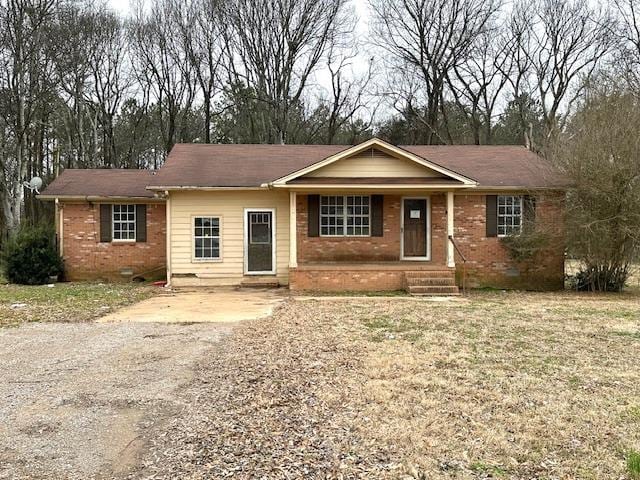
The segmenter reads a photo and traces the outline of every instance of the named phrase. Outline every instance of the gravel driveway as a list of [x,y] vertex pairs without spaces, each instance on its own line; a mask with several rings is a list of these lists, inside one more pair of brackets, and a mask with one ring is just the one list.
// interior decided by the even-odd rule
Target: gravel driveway
[[180,412],[184,406],[178,395],[179,388],[193,379],[195,362],[207,356],[216,344],[232,327],[228,324],[167,324],[113,323],[55,324],[38,323],[0,330],[0,463],[0,478],[50,478],[81,479],[126,477],[146,447],[148,439],[161,430],[167,419]]

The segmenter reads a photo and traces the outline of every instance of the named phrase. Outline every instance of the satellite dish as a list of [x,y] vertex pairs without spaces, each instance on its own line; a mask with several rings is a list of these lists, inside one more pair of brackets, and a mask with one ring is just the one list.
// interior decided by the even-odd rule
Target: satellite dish
[[40,194],[39,190],[42,186],[43,184],[43,180],[39,177],[37,176],[32,178],[29,182],[24,182],[23,184],[27,189],[28,187],[31,191],[35,191],[38,194]]

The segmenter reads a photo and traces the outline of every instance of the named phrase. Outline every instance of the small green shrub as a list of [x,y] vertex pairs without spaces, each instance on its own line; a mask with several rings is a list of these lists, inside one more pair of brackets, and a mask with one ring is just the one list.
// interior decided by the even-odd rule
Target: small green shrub
[[533,259],[539,252],[548,246],[550,240],[547,232],[533,228],[524,228],[521,233],[511,235],[501,238],[502,243],[506,248],[511,258],[517,262],[521,262]]
[[634,450],[630,450],[627,456],[627,468],[630,478],[634,479],[640,479],[640,453]]
[[62,261],[56,250],[53,233],[49,229],[41,227],[25,227],[12,237],[4,246],[0,260],[4,275],[9,282],[18,284],[37,285],[48,283],[50,276],[56,276],[62,273]]

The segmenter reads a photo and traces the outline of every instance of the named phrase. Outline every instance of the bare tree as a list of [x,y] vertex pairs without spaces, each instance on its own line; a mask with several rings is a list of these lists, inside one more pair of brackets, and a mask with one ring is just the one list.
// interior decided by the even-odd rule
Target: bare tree
[[366,71],[358,76],[353,70],[353,62],[356,57],[354,50],[334,53],[333,47],[329,52],[327,66],[331,79],[331,89],[329,98],[320,102],[327,106],[328,114],[326,129],[326,134],[324,141],[329,144],[334,143],[339,131],[347,124],[354,124],[354,120],[359,119],[364,121],[357,127],[361,129],[368,129],[372,123],[376,110],[375,99],[367,93],[374,76],[374,64],[373,59],[369,60]]
[[[401,110],[413,112],[428,131],[427,143],[439,143],[445,140],[438,133],[441,109],[448,77],[453,74],[454,68],[467,58],[478,36],[487,30],[490,20],[500,7],[497,0],[371,0],[375,18],[374,29],[377,36],[376,42],[390,57],[389,72],[396,72],[388,75],[391,81],[385,93],[397,104],[402,105]],[[419,110],[424,105],[424,111]]]
[[173,4],[172,13],[175,23],[179,30],[183,48],[197,80],[202,96],[204,111],[204,140],[206,144],[211,142],[212,107],[214,98],[222,89],[223,71],[230,56],[227,46],[227,22],[225,17],[224,0],[188,0],[184,3],[178,2]]
[[6,144],[0,155],[0,183],[5,224],[9,231],[15,231],[20,224],[24,190],[22,183],[28,174],[27,138],[33,117],[39,106],[43,75],[47,72],[42,68],[42,59],[46,43],[45,28],[47,20],[51,19],[56,0],[8,0],[7,4],[0,4],[0,68],[3,72],[0,76],[2,83],[0,87],[5,96],[7,109],[2,112],[4,124],[11,137],[11,145]]
[[273,142],[286,143],[291,111],[299,105],[302,96],[319,64],[331,46],[352,28],[345,11],[346,0],[238,0],[228,5],[228,17],[233,27],[232,39],[236,67],[233,72],[236,80],[253,89],[259,101],[267,105],[273,131],[269,139]]
[[540,0],[534,12],[534,17],[530,25],[532,42],[531,48],[523,52],[530,60],[537,90],[543,112],[547,138],[548,140],[562,128],[575,102],[580,96],[585,84],[584,77],[589,77],[600,63],[612,46],[611,23],[609,12],[591,7],[587,0]]
[[[97,113],[96,117],[100,123],[102,154],[102,158],[104,166],[118,167],[116,147],[114,132],[114,120],[131,85],[131,78],[126,70],[128,47],[127,35],[122,22],[115,14],[101,8],[92,14],[93,28],[93,34],[90,38],[90,67],[93,80],[93,89],[90,101]],[[99,127],[95,124],[94,129]]]
[[175,5],[172,0],[154,0],[149,13],[145,12],[143,6],[138,6],[130,30],[134,71],[143,92],[155,101],[164,150],[167,154],[176,142],[193,140],[184,138],[185,114],[192,106],[196,93],[192,64],[188,59],[175,24],[172,10]]
[[613,0],[619,21],[617,32],[618,39],[617,50],[615,58],[614,70],[618,71],[622,70],[622,74],[634,91],[640,93],[640,3],[636,0]]
[[497,103],[509,78],[504,72],[505,66],[509,57],[507,53],[508,47],[504,42],[496,41],[500,35],[496,27],[478,35],[477,40],[466,59],[453,67],[454,77],[446,76],[452,93],[460,109],[467,118],[472,128],[473,140],[476,145],[483,143],[492,144],[493,121]]

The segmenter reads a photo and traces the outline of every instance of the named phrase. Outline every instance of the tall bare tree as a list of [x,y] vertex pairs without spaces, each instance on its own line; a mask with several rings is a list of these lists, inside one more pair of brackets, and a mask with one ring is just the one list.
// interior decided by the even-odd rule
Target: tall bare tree
[[28,172],[28,159],[27,152],[28,132],[41,99],[43,80],[46,70],[42,68],[47,42],[46,33],[46,22],[52,18],[56,0],[9,0],[0,5],[0,71],[1,88],[6,103],[1,115],[6,131],[11,138],[0,153],[0,182],[5,225],[11,231],[15,231],[20,224],[24,194],[22,183],[26,179]]
[[390,57],[388,78],[392,79],[385,92],[401,110],[413,112],[427,130],[427,143],[441,143],[447,141],[439,134],[440,116],[448,76],[452,75],[455,68],[469,55],[478,36],[487,30],[492,18],[500,6],[497,0],[372,0],[376,42]]
[[548,140],[562,128],[575,102],[579,97],[585,85],[584,78],[591,75],[610,50],[614,40],[611,34],[612,28],[610,13],[597,7],[592,7],[587,0],[540,0],[535,9],[533,18],[530,24],[532,44],[527,46],[523,54],[529,56],[537,90],[543,112]]
[[291,112],[299,103],[321,61],[333,44],[340,41],[341,37],[352,29],[352,22],[348,19],[346,9],[347,0],[238,0],[228,4],[228,17],[233,27],[232,38],[235,64],[234,75],[237,80],[254,90],[258,100],[267,106],[270,116],[272,131],[267,141],[286,143]]

